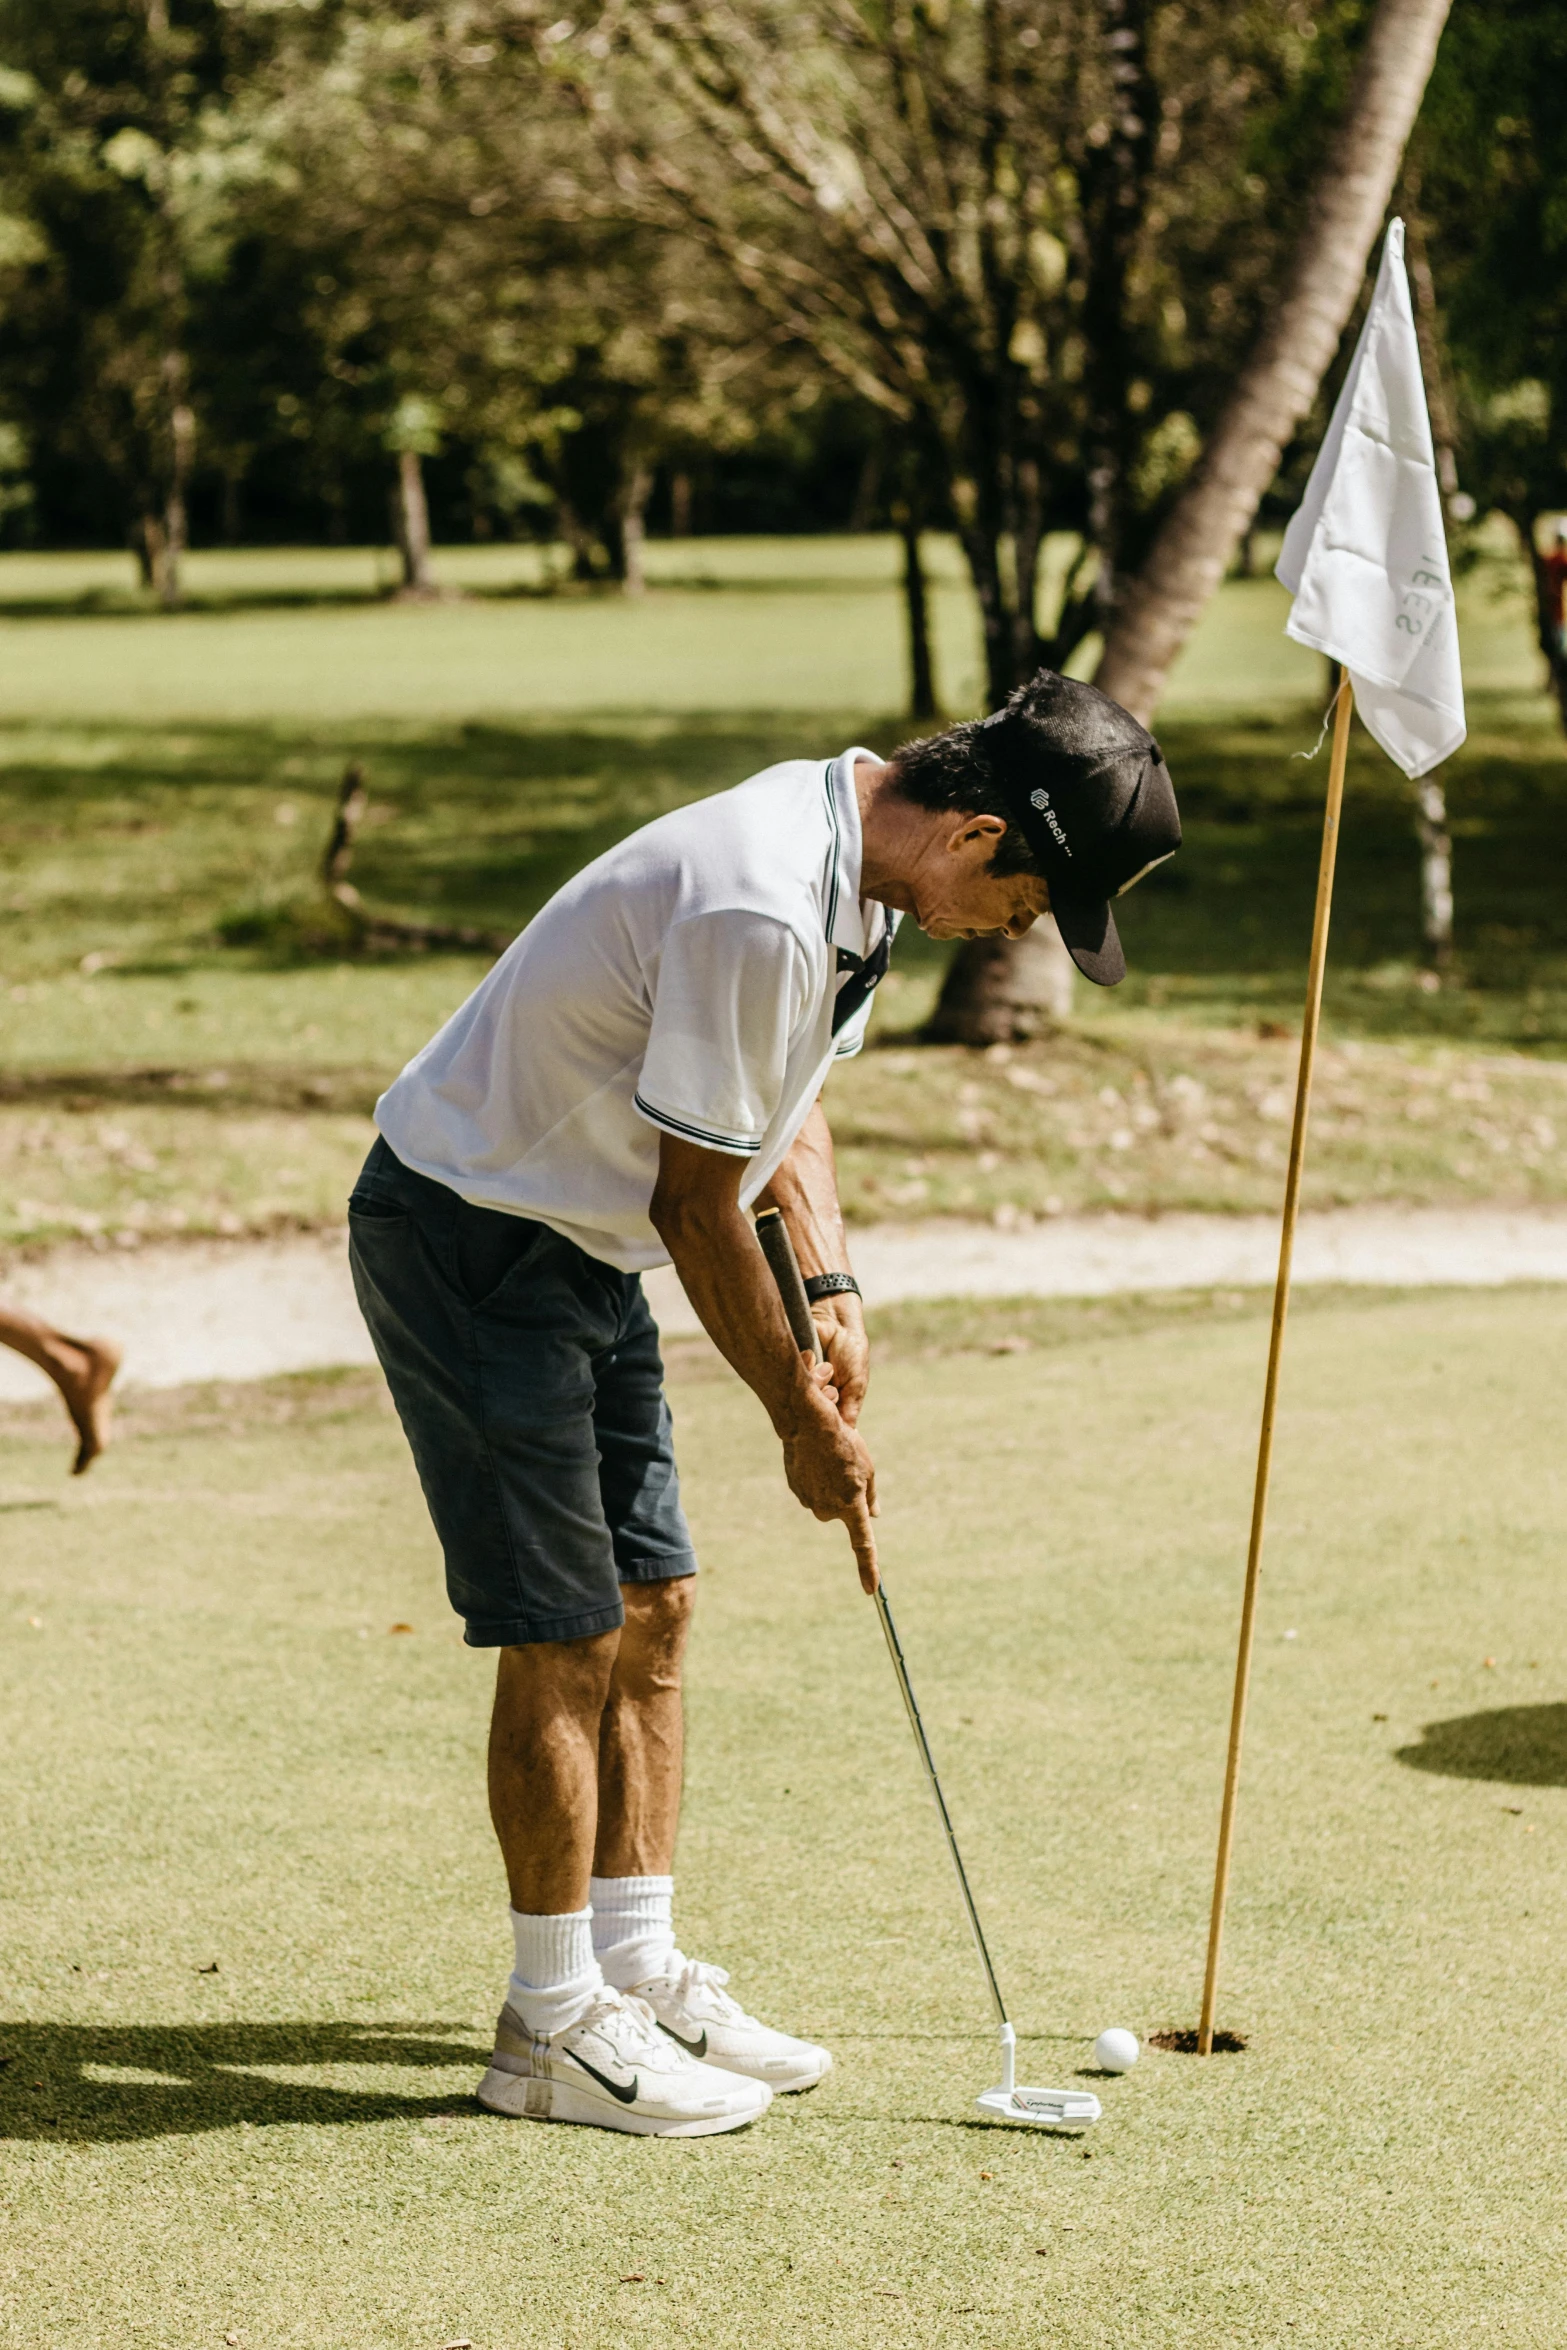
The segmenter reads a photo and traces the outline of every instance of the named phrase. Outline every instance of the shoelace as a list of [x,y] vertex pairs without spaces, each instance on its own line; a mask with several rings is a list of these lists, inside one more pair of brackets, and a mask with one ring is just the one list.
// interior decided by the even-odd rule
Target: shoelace
[[578,2027],[599,2030],[625,2063],[668,2062],[670,2044],[649,2004],[631,1993],[598,1995],[579,2021]]
[[693,1993],[702,1992],[711,2003],[711,2020],[739,2024],[756,2028],[755,2022],[723,1987],[730,1980],[726,1969],[704,1962],[683,1960],[680,1973],[674,1980],[675,1995],[684,2003],[690,2005]]

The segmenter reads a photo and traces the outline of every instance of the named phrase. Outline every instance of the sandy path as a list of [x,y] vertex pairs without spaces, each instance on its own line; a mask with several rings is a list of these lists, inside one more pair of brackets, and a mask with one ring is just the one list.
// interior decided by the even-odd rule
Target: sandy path
[[[4,1281],[6,1296],[72,1330],[112,1334],[126,1346],[125,1382],[157,1388],[207,1379],[245,1379],[373,1359],[350,1287],[341,1232],[276,1240],[158,1244],[130,1253],[64,1248],[14,1268]],[[1155,1220],[1119,1216],[1064,1218],[1016,1233],[983,1224],[942,1221],[863,1228],[854,1237],[855,1265],[872,1300],[951,1295],[1089,1295],[1183,1287],[1248,1287],[1272,1282],[1278,1229],[1272,1218],[1173,1215]],[[1303,1217],[1297,1245],[1297,1280],[1381,1285],[1482,1285],[1521,1280],[1567,1282],[1567,1212],[1366,1208]],[[650,1275],[648,1290],[661,1326],[673,1334],[696,1329],[695,1318],[671,1271]],[[21,1400],[47,1391],[41,1375],[17,1356],[0,1350],[0,1399]]]

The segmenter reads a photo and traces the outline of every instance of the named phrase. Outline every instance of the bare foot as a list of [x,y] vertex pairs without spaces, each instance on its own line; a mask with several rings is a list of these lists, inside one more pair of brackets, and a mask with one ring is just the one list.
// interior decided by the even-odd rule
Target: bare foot
[[122,1350],[109,1340],[68,1340],[61,1348],[58,1358],[48,1366],[59,1388],[80,1440],[71,1474],[80,1476],[109,1444],[112,1409],[109,1391],[122,1361]]

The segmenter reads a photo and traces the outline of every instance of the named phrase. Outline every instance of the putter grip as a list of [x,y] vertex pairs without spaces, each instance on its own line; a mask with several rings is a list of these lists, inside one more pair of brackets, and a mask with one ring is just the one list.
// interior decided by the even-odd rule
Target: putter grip
[[789,1233],[780,1211],[772,1207],[758,1212],[755,1221],[756,1236],[772,1272],[792,1334],[801,1350],[819,1360],[821,1350],[818,1335]]

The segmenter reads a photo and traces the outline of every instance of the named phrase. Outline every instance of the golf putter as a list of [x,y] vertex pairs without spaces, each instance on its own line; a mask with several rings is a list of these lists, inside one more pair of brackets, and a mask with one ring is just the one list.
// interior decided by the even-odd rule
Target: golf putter
[[[1002,2076],[999,2086],[981,2093],[975,2102],[981,2112],[1016,2124],[1087,2125],[1101,2118],[1100,2099],[1086,2091],[1017,2086],[1015,2079],[1015,2030],[1009,2020],[908,1671],[883,1577],[874,1596],[885,1641],[958,1883],[967,1919],[987,1984],[999,2032]],[[801,1351],[820,1361],[822,1350],[789,1233],[779,1209],[763,1209],[755,1215],[757,1238],[774,1277],[792,1334]]]

